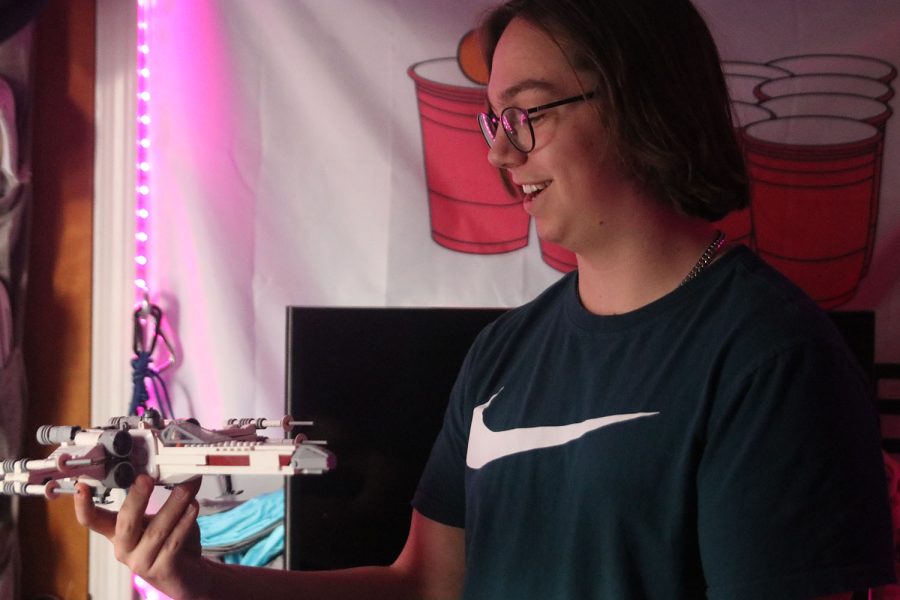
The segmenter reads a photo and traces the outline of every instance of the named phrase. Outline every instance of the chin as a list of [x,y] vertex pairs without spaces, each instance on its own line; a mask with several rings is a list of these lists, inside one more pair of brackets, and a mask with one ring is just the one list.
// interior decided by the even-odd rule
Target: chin
[[565,237],[563,229],[559,224],[549,221],[545,218],[539,218],[535,217],[535,227],[538,238],[544,241],[564,246],[565,241]]

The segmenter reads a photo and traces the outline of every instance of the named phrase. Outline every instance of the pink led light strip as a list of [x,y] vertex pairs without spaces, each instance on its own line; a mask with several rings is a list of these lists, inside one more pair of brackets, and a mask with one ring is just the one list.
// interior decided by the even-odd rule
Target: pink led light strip
[[[150,175],[151,169],[150,152],[150,7],[152,0],[137,0],[137,42],[136,55],[137,74],[136,149],[135,256],[135,274],[134,283],[135,305],[140,305],[148,299],[148,276],[150,235],[149,226],[151,199]],[[132,574],[132,585],[142,599],[151,600],[171,600],[139,577]]]
[[[136,149],[135,256],[135,274],[134,283],[135,305],[140,305],[148,299],[148,276],[150,236],[149,230],[151,198],[150,175],[151,171],[150,150],[150,7],[152,0],[137,0],[137,74]],[[142,599],[151,600],[172,600],[133,574],[132,585]]]
[[150,18],[150,8],[151,0],[137,0],[137,108],[136,189],[135,266],[135,278],[134,282],[136,304],[143,302],[148,292],[147,276],[148,272],[150,235],[149,224],[151,201],[150,175],[151,171],[150,152]]

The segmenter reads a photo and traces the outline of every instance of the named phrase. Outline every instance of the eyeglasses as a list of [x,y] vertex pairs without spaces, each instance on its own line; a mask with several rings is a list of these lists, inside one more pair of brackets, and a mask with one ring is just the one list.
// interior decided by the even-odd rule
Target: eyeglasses
[[478,123],[488,146],[492,147],[497,136],[498,125],[502,123],[505,132],[509,140],[516,149],[524,153],[528,153],[534,148],[535,142],[533,127],[530,116],[535,113],[567,104],[588,100],[594,96],[594,91],[534,107],[525,109],[517,107],[508,107],[503,110],[499,117],[491,112],[483,112],[478,115]]

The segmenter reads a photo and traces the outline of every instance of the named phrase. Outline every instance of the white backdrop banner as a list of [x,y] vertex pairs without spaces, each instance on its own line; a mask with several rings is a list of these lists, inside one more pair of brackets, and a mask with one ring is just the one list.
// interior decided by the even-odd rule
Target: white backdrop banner
[[[152,191],[150,284],[178,341],[182,361],[171,377],[175,411],[213,424],[226,416],[279,414],[283,411],[285,306],[290,305],[375,306],[514,306],[529,300],[572,266],[571,254],[538,241],[527,216],[486,162],[486,150],[473,116],[484,106],[478,65],[465,38],[489,0],[266,0],[261,2],[157,0],[152,10]],[[754,207],[722,224],[733,239],[741,239],[794,279],[827,308],[876,310],[878,326],[877,359],[900,363],[900,155],[899,126],[891,120],[896,69],[900,62],[900,8],[885,0],[772,0],[762,9],[740,0],[698,1],[719,44],[753,180]]]

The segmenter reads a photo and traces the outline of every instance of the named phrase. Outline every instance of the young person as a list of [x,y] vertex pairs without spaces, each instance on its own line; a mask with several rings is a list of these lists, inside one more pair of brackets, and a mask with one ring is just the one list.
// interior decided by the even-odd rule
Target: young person
[[728,246],[713,222],[748,202],[745,174],[734,137],[717,51],[703,21],[687,0],[513,0],[490,13],[481,30],[491,74],[488,90],[489,111],[479,118],[489,148],[488,157],[524,194],[523,207],[534,217],[539,235],[576,253],[579,267],[525,306],[509,312],[481,333],[467,357],[453,391],[444,424],[416,494],[409,541],[394,565],[317,573],[282,572],[221,566],[200,559],[193,485],[179,486],[155,518],[144,518],[151,482],[139,477],[117,517],[94,506],[85,492],[75,497],[79,521],[113,540],[119,560],[175,598],[424,598],[781,599],[848,598],[850,592],[891,581],[893,574],[890,522],[875,413],[867,382],[826,317],[809,299],[745,248]]

